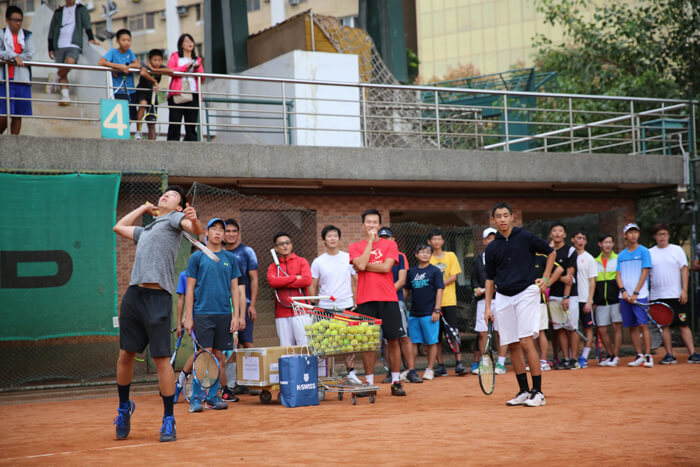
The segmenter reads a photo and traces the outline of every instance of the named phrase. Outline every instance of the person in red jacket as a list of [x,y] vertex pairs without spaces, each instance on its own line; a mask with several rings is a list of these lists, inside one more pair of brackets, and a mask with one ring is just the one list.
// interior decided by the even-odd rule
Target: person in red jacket
[[309,264],[306,259],[298,256],[292,252],[293,247],[291,239],[287,233],[279,232],[273,237],[274,249],[279,259],[279,267],[274,262],[269,267],[267,273],[268,284],[275,290],[276,304],[275,308],[276,326],[280,346],[307,345],[307,339],[304,327],[306,321],[304,317],[294,318],[291,303],[291,297],[305,295],[307,287],[311,285],[312,278]]

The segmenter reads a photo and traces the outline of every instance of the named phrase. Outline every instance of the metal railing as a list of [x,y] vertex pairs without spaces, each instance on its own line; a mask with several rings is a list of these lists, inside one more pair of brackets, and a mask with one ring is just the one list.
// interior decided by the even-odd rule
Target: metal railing
[[[197,100],[185,108],[197,110],[198,120],[193,123],[179,123],[196,127],[199,139],[206,134],[206,141],[369,147],[408,147],[585,153],[602,152],[661,154],[681,155],[683,150],[695,155],[696,133],[695,114],[698,101],[610,96],[581,95],[425,86],[380,85],[365,83],[335,82],[205,73],[193,74],[174,72],[174,76],[193,76],[197,81],[199,91]],[[72,113],[63,108],[50,106],[58,101],[55,95],[37,92],[47,82],[36,79],[31,82],[34,92],[31,100],[36,111],[23,124],[31,135],[32,122],[40,121],[43,133],[50,132],[50,122],[84,121],[99,125],[99,103],[101,98],[112,98],[112,69],[90,65],[71,65],[40,62],[24,62],[36,69],[67,68],[105,77],[91,80],[90,84],[67,83],[73,94],[70,104],[81,111]],[[159,104],[159,125],[168,125],[168,102]],[[5,104],[9,103],[9,81],[0,82],[6,91]],[[86,136],[100,137],[97,129],[93,133],[86,130]],[[5,114],[10,117],[10,106],[6,106]],[[58,128],[53,136],[62,136]],[[686,146],[681,148],[679,141],[685,141]]]

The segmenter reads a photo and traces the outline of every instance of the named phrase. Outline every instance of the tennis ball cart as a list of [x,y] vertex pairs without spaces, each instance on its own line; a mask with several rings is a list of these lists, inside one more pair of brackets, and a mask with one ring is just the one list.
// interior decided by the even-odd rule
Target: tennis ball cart
[[366,385],[348,384],[335,371],[335,358],[352,354],[380,350],[381,346],[380,328],[381,320],[340,308],[326,309],[308,304],[309,300],[336,300],[331,296],[314,296],[310,297],[290,297],[294,316],[304,322],[304,327],[311,353],[321,359],[328,358],[329,375],[325,377],[319,377],[319,400],[324,400],[326,392],[337,393],[338,400],[343,400],[346,393],[351,395],[351,403],[355,405],[359,396],[368,395],[370,403],[374,403],[380,387],[373,385]]

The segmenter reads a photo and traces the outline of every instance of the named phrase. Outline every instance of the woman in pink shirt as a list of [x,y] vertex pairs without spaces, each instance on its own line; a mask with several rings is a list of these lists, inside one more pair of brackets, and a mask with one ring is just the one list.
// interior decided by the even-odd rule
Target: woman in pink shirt
[[[198,111],[198,94],[197,79],[193,77],[172,76],[170,87],[170,91],[168,95],[169,115],[168,140],[180,141],[181,132],[181,123],[183,116],[185,121],[185,141],[198,141],[196,126]],[[177,43],[178,51],[170,56],[167,67],[177,72],[203,72],[202,61],[201,57],[197,57],[195,50],[195,41],[190,34],[185,33],[180,36]],[[192,92],[184,92],[188,90]]]

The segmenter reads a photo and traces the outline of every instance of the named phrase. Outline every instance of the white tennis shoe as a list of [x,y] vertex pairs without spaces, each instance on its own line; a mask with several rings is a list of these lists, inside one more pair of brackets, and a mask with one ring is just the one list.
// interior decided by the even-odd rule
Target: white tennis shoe
[[546,401],[544,396],[541,392],[533,391],[528,399],[524,403],[525,406],[532,407],[537,407],[546,405]]
[[530,398],[531,394],[530,392],[525,391],[521,391],[512,399],[508,401],[507,401],[506,405],[509,406],[515,406],[522,405]]

